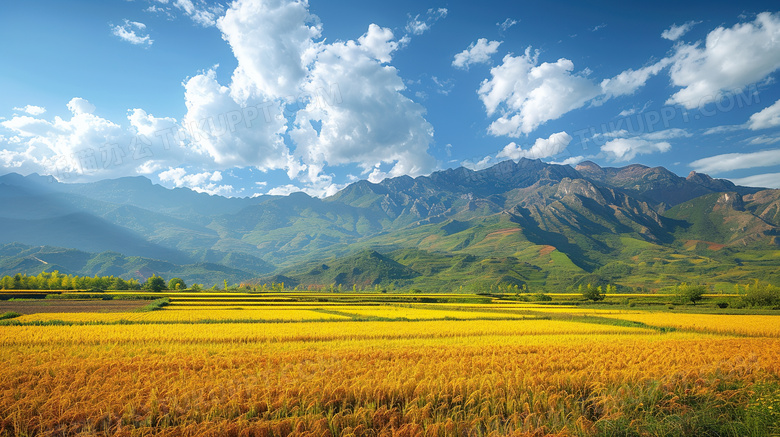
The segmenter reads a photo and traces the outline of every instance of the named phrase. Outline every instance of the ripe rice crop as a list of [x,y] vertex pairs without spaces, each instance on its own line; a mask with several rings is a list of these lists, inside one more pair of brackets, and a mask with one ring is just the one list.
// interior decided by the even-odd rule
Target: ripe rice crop
[[196,310],[178,309],[133,313],[40,313],[22,316],[14,320],[20,323],[44,323],[54,321],[60,321],[70,323],[115,323],[119,322],[156,323],[162,322],[169,323],[182,323],[208,321],[228,321],[233,320],[252,321],[293,321],[339,319],[349,319],[349,317],[313,311],[306,309],[289,309],[285,307],[268,307],[260,309],[248,309],[244,310],[200,308]]
[[159,325],[151,324],[127,325],[89,325],[6,326],[0,327],[4,335],[0,339],[0,345],[37,344],[99,344],[176,342],[187,343],[233,343],[386,339],[410,339],[443,338],[494,335],[508,337],[559,334],[631,334],[652,335],[655,330],[550,320],[438,320],[430,321],[392,322],[388,321],[342,322],[266,323],[261,324],[237,323],[194,324],[188,323]]
[[737,334],[755,336],[780,337],[780,317],[768,315],[750,315],[696,314],[674,313],[638,312],[634,314],[614,314],[609,317],[643,323],[653,326],[668,327],[716,333]]
[[392,319],[425,320],[426,319],[480,319],[484,318],[491,319],[501,319],[522,318],[522,315],[507,313],[487,311],[460,311],[449,309],[441,309],[409,307],[393,306],[372,306],[370,307],[353,307],[340,309],[341,312],[358,315],[364,317],[374,317]]
[[[755,404],[748,389],[780,375],[780,340],[717,337],[692,334],[651,334],[624,328],[621,335],[583,335],[594,329],[615,327],[571,325],[582,334],[541,334],[538,328],[544,325],[561,327],[568,322],[439,321],[435,322],[365,322],[278,324],[272,330],[293,326],[328,339],[270,343],[190,342],[188,336],[197,335],[198,325],[140,325],[60,327],[2,327],[4,340],[15,338],[0,357],[0,434],[9,435],[291,435],[526,435],[611,435],[620,430],[649,435],[654,432],[635,419],[647,414],[696,426],[694,411],[704,408],[727,421],[743,406]],[[37,343],[29,330],[40,330],[42,340],[53,333],[49,328],[71,331],[59,344]],[[393,337],[366,338],[342,336],[344,330],[356,335],[373,325],[375,331],[393,330]],[[451,332],[465,329],[478,323],[482,332],[471,329],[467,336],[436,336],[435,329]],[[111,328],[127,341],[94,342]],[[536,335],[501,335],[524,331],[511,326],[519,324],[537,328]],[[245,325],[216,325],[225,334],[237,337],[233,330],[254,326]],[[170,335],[186,326],[193,328],[186,336]],[[342,328],[323,333],[324,325]]]

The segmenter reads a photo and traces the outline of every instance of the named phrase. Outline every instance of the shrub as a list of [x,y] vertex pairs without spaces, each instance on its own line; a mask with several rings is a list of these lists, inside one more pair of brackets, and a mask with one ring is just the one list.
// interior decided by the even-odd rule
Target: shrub
[[780,304],[780,288],[768,283],[761,283],[756,280],[753,284],[749,284],[744,287],[744,295],[742,299],[747,306],[771,306]]
[[7,312],[0,314],[0,320],[12,319],[13,318],[20,317],[22,314],[12,311],[7,311]]
[[159,292],[166,289],[166,284],[163,278],[154,274],[152,277],[148,278],[146,282],[143,284],[142,289],[154,292]]
[[585,299],[590,300],[594,302],[604,300],[605,296],[601,286],[595,287],[591,284],[587,284],[586,288],[579,284],[578,291]]
[[542,293],[537,293],[531,296],[534,301],[552,301],[553,299],[552,297],[546,294]]
[[695,305],[697,301],[701,300],[703,297],[703,295],[706,291],[706,287],[702,285],[690,285],[686,283],[682,283],[674,287],[673,292],[677,297],[681,303],[691,302]]
[[168,283],[168,289],[177,291],[179,290],[183,290],[187,288],[186,284],[181,278],[175,277],[171,279],[170,279]]

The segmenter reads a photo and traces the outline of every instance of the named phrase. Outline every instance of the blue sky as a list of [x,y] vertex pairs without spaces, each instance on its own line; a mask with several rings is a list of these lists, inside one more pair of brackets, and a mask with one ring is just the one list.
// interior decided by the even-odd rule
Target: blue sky
[[410,2],[248,0],[220,3],[199,0],[55,1],[34,0],[0,5],[0,112],[0,173],[49,174],[64,182],[81,182],[141,174],[162,185],[237,197],[302,191],[319,196],[331,194],[359,178],[374,181],[406,174],[416,176],[463,165],[476,169],[522,157],[575,165],[586,158],[603,166],[662,165],[683,176],[693,170],[745,184],[780,188],[780,13],[775,2],[601,2],[598,7],[577,2]]

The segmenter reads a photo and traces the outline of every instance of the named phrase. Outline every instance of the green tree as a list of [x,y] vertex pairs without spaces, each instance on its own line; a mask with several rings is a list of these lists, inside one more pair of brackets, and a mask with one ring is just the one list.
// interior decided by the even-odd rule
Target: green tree
[[181,278],[175,277],[171,279],[170,279],[168,283],[168,289],[175,290],[182,290],[187,288],[186,284]]
[[147,281],[143,284],[142,289],[154,292],[159,292],[166,289],[166,285],[163,278],[153,273],[153,276],[147,279]]
[[686,283],[681,283],[675,287],[674,294],[678,297],[681,302],[691,302],[695,305],[697,301],[701,300],[703,297],[703,295],[706,291],[706,287],[702,285],[690,285]]
[[780,288],[768,283],[761,283],[756,279],[753,284],[747,284],[744,288],[743,300],[747,305],[754,306],[771,306],[780,304]]
[[581,285],[578,287],[578,291],[585,299],[590,300],[595,302],[603,300],[605,297],[601,286],[595,287],[591,284],[587,284],[586,288]]

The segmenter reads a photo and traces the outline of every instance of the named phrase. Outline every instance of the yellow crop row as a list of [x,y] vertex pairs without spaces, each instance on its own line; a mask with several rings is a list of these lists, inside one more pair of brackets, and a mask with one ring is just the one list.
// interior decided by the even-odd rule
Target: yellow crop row
[[769,315],[726,315],[649,312],[638,312],[634,314],[613,314],[608,317],[638,322],[653,326],[695,330],[705,332],[759,336],[780,337],[780,317]]
[[195,310],[185,309],[173,309],[160,311],[140,312],[129,313],[125,312],[105,313],[41,313],[26,315],[14,319],[22,323],[60,321],[78,323],[114,323],[123,321],[144,323],[169,322],[178,322],[182,323],[206,321],[228,321],[232,320],[241,321],[253,320],[258,321],[295,321],[341,319],[349,319],[349,317],[324,313],[305,309],[289,309],[282,307],[275,308],[249,309],[244,310],[199,308]]
[[520,315],[506,313],[485,311],[462,311],[443,309],[435,309],[395,306],[374,306],[370,307],[355,307],[342,309],[339,311],[365,317],[377,317],[393,319],[426,320],[424,319],[442,319],[446,318],[457,319],[479,319],[483,318],[496,319],[522,318],[524,316]]
[[134,325],[10,326],[0,327],[0,345],[69,343],[76,344],[147,343],[151,342],[212,343],[232,342],[239,343],[292,341],[322,341],[368,339],[392,339],[405,338],[412,339],[480,336],[488,335],[513,336],[564,334],[655,334],[653,330],[550,320],[439,320],[427,321],[394,322],[390,321],[274,323],[216,323],[198,324]]

